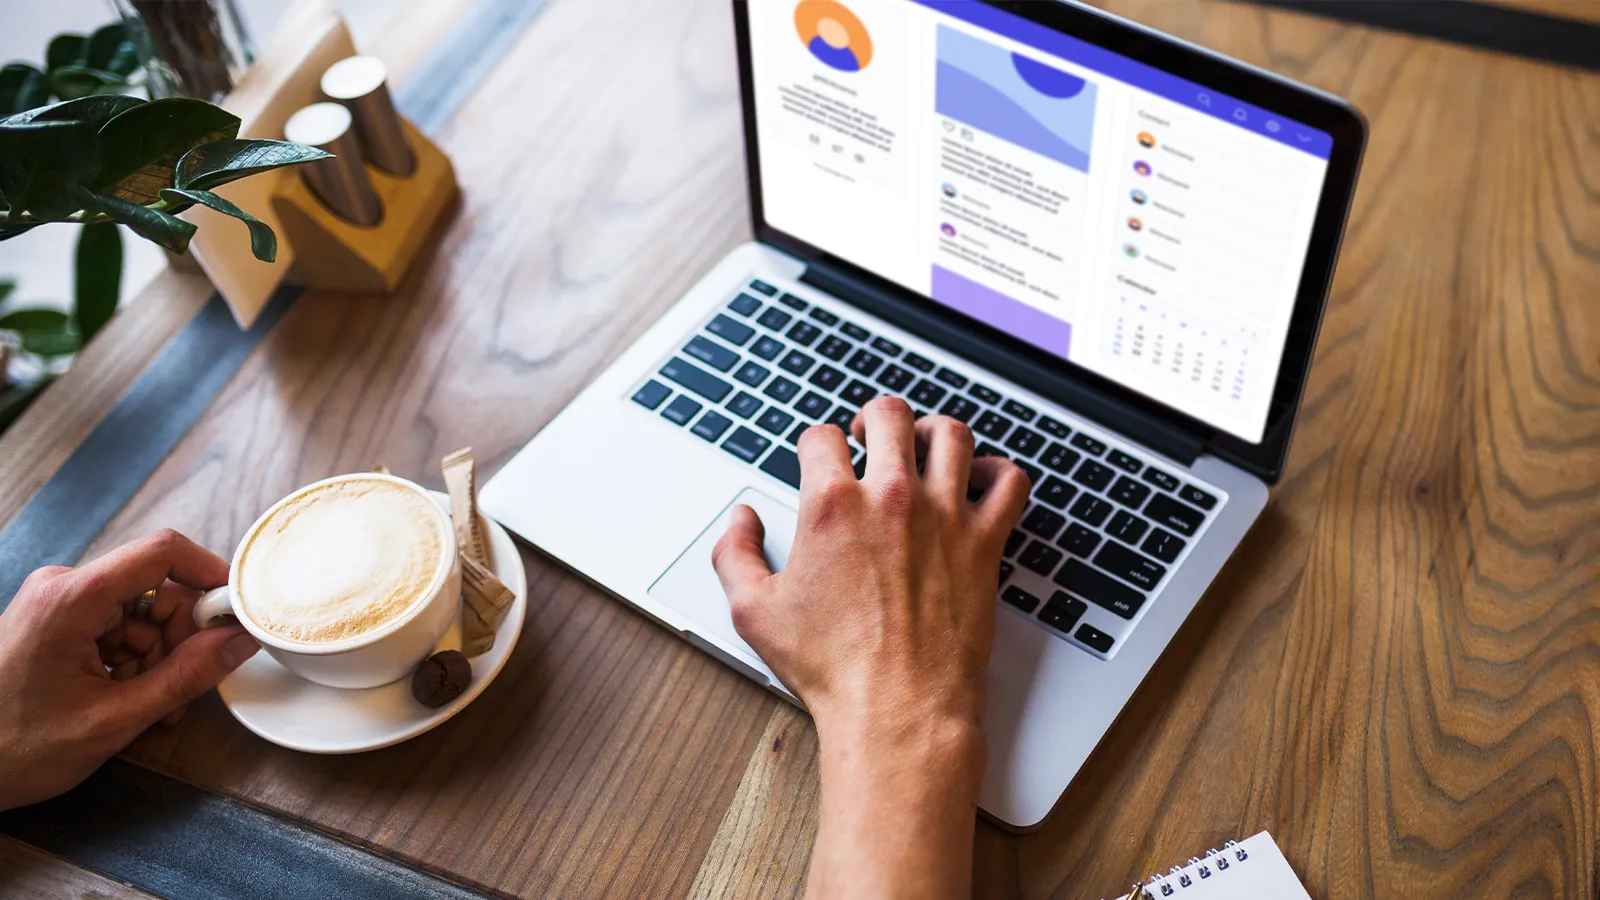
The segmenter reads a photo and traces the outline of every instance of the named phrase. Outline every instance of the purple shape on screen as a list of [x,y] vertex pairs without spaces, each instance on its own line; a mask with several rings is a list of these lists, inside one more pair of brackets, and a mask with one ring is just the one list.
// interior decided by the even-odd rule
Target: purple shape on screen
[[933,299],[957,311],[987,324],[1005,333],[1064,358],[1068,355],[1072,325],[1004,294],[935,264],[932,268],[931,295]]

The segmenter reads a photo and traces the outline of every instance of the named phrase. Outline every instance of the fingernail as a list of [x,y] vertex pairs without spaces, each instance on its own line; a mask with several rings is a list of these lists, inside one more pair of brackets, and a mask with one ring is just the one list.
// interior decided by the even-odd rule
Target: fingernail
[[259,649],[259,645],[255,639],[247,633],[241,633],[228,639],[222,646],[222,655],[225,662],[230,668],[236,668],[256,653]]

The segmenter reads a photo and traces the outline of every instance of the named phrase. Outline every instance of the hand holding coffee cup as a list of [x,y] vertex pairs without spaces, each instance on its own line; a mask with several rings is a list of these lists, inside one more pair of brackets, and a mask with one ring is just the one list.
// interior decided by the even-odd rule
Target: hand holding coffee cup
[[195,624],[204,627],[224,615],[233,615],[283,667],[309,680],[336,688],[371,688],[405,677],[430,654],[458,615],[462,570],[450,520],[423,487],[392,475],[369,473],[337,476],[304,487],[275,504],[252,525],[233,556],[228,586],[206,593],[194,607]]

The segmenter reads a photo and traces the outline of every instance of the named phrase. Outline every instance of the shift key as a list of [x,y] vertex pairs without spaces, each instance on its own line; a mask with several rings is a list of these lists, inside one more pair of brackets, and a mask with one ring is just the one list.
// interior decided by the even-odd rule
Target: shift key
[[1090,567],[1078,559],[1069,558],[1056,575],[1054,581],[1072,593],[1084,598],[1126,619],[1132,619],[1147,598],[1143,593],[1110,577]]
[[660,369],[661,375],[714,402],[720,402],[732,389],[732,385],[681,358],[673,358]]

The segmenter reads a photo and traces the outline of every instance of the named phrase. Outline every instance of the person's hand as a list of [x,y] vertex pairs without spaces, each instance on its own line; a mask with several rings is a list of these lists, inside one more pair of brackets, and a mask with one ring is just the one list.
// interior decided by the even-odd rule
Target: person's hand
[[[998,573],[1005,541],[1026,505],[1030,482],[1019,468],[1005,459],[974,457],[971,429],[945,416],[916,420],[904,400],[883,397],[866,405],[852,427],[868,451],[864,478],[856,480],[843,432],[831,426],[811,427],[800,438],[801,484],[798,526],[786,569],[773,575],[762,556],[763,526],[749,507],[735,508],[729,528],[713,549],[713,563],[729,597],[735,629],[813,713],[822,749],[823,813],[810,887],[819,894],[934,896],[971,889],[961,874],[970,867],[973,805],[985,758],[980,719],[984,675],[993,639]],[[969,483],[984,492],[976,503],[968,501]]]
[[[225,584],[229,564],[175,532],[162,531],[120,548],[80,568],[45,567],[31,574],[0,618],[0,810],[43,800],[73,787],[156,721],[176,722],[188,703],[211,689],[259,648],[255,641],[237,624],[196,631],[191,610],[201,591]],[[144,618],[132,618],[135,601],[150,588],[158,591]]]

